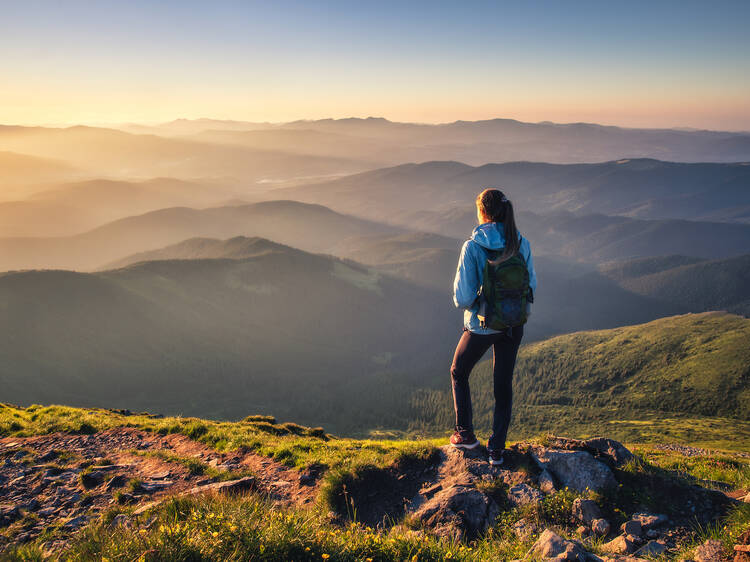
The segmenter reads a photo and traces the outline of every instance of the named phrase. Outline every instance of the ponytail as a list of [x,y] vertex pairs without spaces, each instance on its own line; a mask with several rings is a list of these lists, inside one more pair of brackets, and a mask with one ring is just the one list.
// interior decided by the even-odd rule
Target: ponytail
[[503,262],[517,254],[520,248],[520,242],[515,220],[513,206],[509,199],[499,190],[494,188],[487,188],[477,196],[476,203],[479,213],[489,222],[502,222],[504,229],[505,247],[502,253],[495,263]]

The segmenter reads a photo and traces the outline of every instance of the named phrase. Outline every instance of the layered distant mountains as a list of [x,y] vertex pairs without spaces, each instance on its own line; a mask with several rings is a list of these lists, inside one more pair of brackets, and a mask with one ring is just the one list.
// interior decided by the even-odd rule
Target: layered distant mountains
[[[365,431],[371,427],[436,428],[445,421],[448,369],[463,317],[450,300],[459,250],[476,225],[475,196],[485,187],[501,187],[514,203],[519,230],[531,242],[539,284],[524,342],[545,344],[523,352],[525,416],[556,415],[571,403],[550,404],[547,394],[532,395],[530,388],[562,384],[588,389],[590,373],[600,384],[592,395],[604,407],[639,412],[637,405],[618,398],[617,373],[595,371],[600,364],[623,370],[628,392],[640,384],[654,392],[678,380],[656,369],[629,368],[629,362],[666,337],[671,342],[661,358],[687,377],[694,350],[703,362],[713,351],[689,335],[711,329],[734,334],[740,316],[708,316],[696,322],[683,314],[717,310],[750,316],[750,134],[702,131],[625,129],[588,124],[523,123],[504,119],[425,126],[373,118],[268,123],[186,119],[152,126],[130,124],[115,128],[0,126],[0,322],[7,337],[0,342],[2,400],[114,406],[215,417],[241,417],[250,411],[269,413],[337,431]],[[705,416],[717,413],[693,392],[692,404],[675,403],[676,410]],[[714,379],[732,392],[739,392],[733,372]],[[738,346],[719,340],[736,365]],[[580,335],[581,330],[623,329],[630,331]],[[628,347],[621,363],[611,342]],[[418,403],[432,421],[414,413]],[[746,415],[732,404],[732,417]]]
[[564,211],[579,214],[603,214],[645,219],[680,219],[737,222],[750,222],[750,164],[685,164],[644,159],[623,159],[596,164],[559,165],[535,162],[515,162],[474,167],[458,162],[430,162],[385,168],[318,183],[284,189],[276,192],[287,198],[320,203],[341,211],[381,220],[409,221],[415,212],[444,212],[456,207],[466,207],[483,187],[500,187],[516,205],[517,210],[542,214]]

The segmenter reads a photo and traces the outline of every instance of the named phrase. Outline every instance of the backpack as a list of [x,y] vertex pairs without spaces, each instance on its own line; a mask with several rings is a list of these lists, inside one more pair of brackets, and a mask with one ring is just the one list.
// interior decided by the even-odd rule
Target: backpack
[[525,324],[527,320],[527,303],[533,302],[533,297],[529,282],[529,271],[525,260],[522,255],[518,253],[506,260],[499,263],[492,263],[501,255],[501,251],[490,250],[485,264],[482,285],[480,289],[480,307],[478,313],[481,327],[499,331]]

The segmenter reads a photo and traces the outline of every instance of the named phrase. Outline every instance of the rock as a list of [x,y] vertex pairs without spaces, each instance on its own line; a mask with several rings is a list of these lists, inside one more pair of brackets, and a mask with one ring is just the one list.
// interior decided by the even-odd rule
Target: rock
[[194,487],[187,492],[189,494],[195,494],[208,492],[212,492],[224,494],[235,493],[253,489],[256,483],[254,477],[244,477],[239,479],[229,481],[212,483],[207,485]]
[[572,451],[549,449],[535,446],[532,450],[532,456],[540,468],[549,470],[562,485],[582,492],[588,489],[598,491],[617,486],[617,482],[610,468],[602,462],[595,460],[590,453],[583,451]]
[[538,477],[538,483],[539,487],[543,492],[548,494],[556,491],[554,480],[550,472],[545,469],[540,474]]
[[552,531],[548,529],[543,532],[527,554],[525,559],[535,560],[539,559],[544,560],[569,561],[584,561],[588,559],[587,553],[578,543],[564,539]]
[[521,506],[529,504],[537,504],[544,498],[544,494],[541,491],[531,487],[526,484],[522,483],[511,487],[508,491],[507,494],[508,499],[513,506]]
[[597,518],[599,519],[594,519],[591,523],[591,528],[594,533],[599,536],[603,537],[608,535],[611,529],[611,525],[607,520],[602,518]]
[[640,522],[642,529],[648,530],[668,522],[667,516],[663,515],[658,515],[646,513],[636,513],[630,519]]
[[627,535],[641,536],[642,532],[642,523],[638,520],[631,520],[622,524],[620,528],[623,533]]
[[598,437],[583,441],[583,447],[590,451],[594,451],[599,454],[608,458],[612,461],[614,465],[618,467],[635,458],[632,452],[630,451],[620,443],[612,439],[602,437]]
[[466,537],[473,538],[493,523],[499,512],[497,504],[491,499],[479,490],[472,486],[455,485],[438,492],[415,511],[414,515],[438,535],[459,539]]
[[645,533],[648,538],[653,539],[658,538],[660,534],[659,532],[653,529],[650,529]]
[[127,478],[123,475],[115,475],[106,482],[105,486],[105,490],[110,491],[116,488],[120,488],[124,486],[127,482]]
[[81,484],[86,488],[93,488],[99,485],[103,482],[104,478],[104,472],[96,470],[92,470],[94,471],[81,473],[80,478]]
[[117,503],[123,505],[135,503],[137,502],[137,498],[133,494],[127,493],[121,493],[117,498]]
[[173,485],[174,483],[173,481],[165,480],[160,481],[145,481],[140,483],[140,489],[146,492],[155,492]]
[[694,558],[695,562],[721,562],[722,558],[722,547],[721,542],[714,540],[707,540],[706,542],[696,548],[694,554]]
[[650,556],[657,557],[665,553],[667,549],[666,545],[663,544],[654,540],[651,540],[645,545],[639,549],[635,552],[636,556]]
[[80,515],[82,516],[75,517],[66,522],[63,526],[63,528],[70,530],[78,529],[87,523],[88,519],[85,515]]
[[580,521],[589,526],[593,520],[602,518],[601,512],[597,504],[593,500],[578,498],[576,498],[573,503],[572,508],[572,514]]
[[601,549],[605,552],[615,554],[628,554],[633,553],[636,549],[636,543],[628,536],[622,535],[602,545]]
[[19,509],[15,506],[11,505],[0,505],[0,527],[7,526],[12,523],[20,517]]
[[133,523],[130,518],[127,514],[117,514],[112,520],[109,525],[109,528],[114,528],[118,527],[131,528],[133,527]]
[[592,531],[587,527],[583,525],[580,525],[576,530],[576,534],[582,537],[582,538],[586,538],[590,536]]
[[148,502],[134,510],[132,514],[134,516],[138,516],[161,504],[163,500],[157,500]]
[[46,463],[56,459],[59,455],[58,451],[52,450],[47,453],[41,456],[37,459],[37,462],[42,463]]

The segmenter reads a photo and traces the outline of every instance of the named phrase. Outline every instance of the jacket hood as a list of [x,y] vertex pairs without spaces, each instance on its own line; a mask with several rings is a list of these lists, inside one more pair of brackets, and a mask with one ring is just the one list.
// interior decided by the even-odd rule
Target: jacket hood
[[481,246],[491,250],[498,250],[505,247],[505,240],[503,231],[504,227],[503,223],[497,223],[492,222],[479,225],[472,231],[471,239]]

